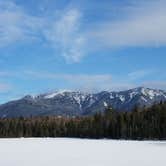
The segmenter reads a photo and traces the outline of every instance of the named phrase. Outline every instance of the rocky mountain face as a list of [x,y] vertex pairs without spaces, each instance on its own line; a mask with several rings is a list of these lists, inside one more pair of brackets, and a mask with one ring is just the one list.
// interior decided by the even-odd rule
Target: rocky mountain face
[[135,105],[141,106],[149,106],[156,102],[162,101],[166,101],[166,92],[161,90],[157,90],[146,88],[141,87],[125,91],[115,92],[111,92],[105,91],[98,93],[93,94],[81,92],[65,91],[54,92],[54,93],[43,94],[36,96],[32,96],[28,95],[21,99],[14,101],[9,102],[0,106],[0,118],[11,117],[17,117],[24,116],[22,117],[39,116],[55,115],[58,116],[76,116],[91,115],[95,113],[104,111],[107,107],[111,106],[118,111],[131,111]]

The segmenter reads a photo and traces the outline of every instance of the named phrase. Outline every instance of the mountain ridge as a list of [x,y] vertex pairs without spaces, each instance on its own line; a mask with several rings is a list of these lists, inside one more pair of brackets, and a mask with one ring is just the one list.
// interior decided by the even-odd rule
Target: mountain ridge
[[23,98],[0,105],[0,118],[17,117],[21,116],[25,117],[36,116],[46,116],[50,115],[61,116],[76,116],[91,115],[97,112],[103,112],[106,108],[110,106],[119,111],[131,111],[136,104],[141,107],[146,106],[151,106],[153,103],[161,101],[166,101],[166,92],[163,90],[158,90],[149,88],[141,87],[136,88],[123,91],[103,91],[96,93],[92,93],[77,91],[72,91],[66,90],[49,93],[41,94],[35,96],[29,95],[24,96]]

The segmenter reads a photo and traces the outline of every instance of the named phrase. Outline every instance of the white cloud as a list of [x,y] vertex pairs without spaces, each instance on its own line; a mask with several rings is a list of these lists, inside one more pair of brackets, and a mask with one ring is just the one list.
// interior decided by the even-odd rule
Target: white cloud
[[0,77],[6,77],[11,76],[11,72],[5,71],[0,71]]
[[84,55],[83,51],[83,47],[85,42],[85,38],[84,37],[81,33],[79,27],[80,29],[81,18],[81,14],[78,10],[74,9],[71,9],[67,11],[60,15],[60,19],[56,20],[52,28],[47,30],[46,32],[46,36],[48,40],[52,42],[53,46],[56,47],[58,46],[62,52],[62,56],[69,62],[79,62],[80,60]]
[[91,91],[96,90],[101,90],[105,89],[105,90],[110,88],[110,85],[112,81],[112,76],[109,74],[58,74],[54,73],[40,72],[29,71],[25,71],[24,74],[25,75],[30,78],[37,79],[44,79],[55,80],[59,81],[64,82],[66,83],[66,87],[63,88],[65,88],[68,86],[75,89],[79,89]]
[[[119,19],[113,18],[109,19],[109,13],[106,13],[108,19],[104,21],[100,18],[91,22],[83,21],[84,15],[79,9],[75,8],[66,8],[58,12],[55,8],[55,15],[43,17],[33,16],[27,13],[24,9],[17,5],[13,2],[9,1],[0,1],[0,47],[6,46],[10,44],[15,44],[19,42],[25,42],[30,41],[31,43],[34,41],[43,41],[47,44],[49,44],[50,48],[56,49],[56,54],[64,57],[67,62],[79,62],[87,53],[87,51],[96,51],[96,49],[105,49],[105,47],[111,48],[128,47],[136,46],[137,47],[145,47],[150,46],[154,47],[159,46],[166,46],[166,12],[165,8],[166,6],[166,2],[163,0],[153,1],[155,0],[147,1],[142,0],[140,1],[128,1],[130,2],[134,2],[132,6],[124,6],[126,9],[125,15]],[[85,14],[88,18],[90,16]],[[93,15],[93,11],[91,10],[91,11]]]
[[93,92],[106,90],[111,91],[118,91],[125,90],[141,86],[150,87],[148,88],[162,89],[166,90],[166,82],[162,81],[141,81],[140,83],[140,79],[144,78],[144,77],[154,73],[154,71],[150,70],[139,70],[130,73],[124,78],[111,75],[112,74],[61,74],[38,71],[24,71],[23,73],[24,77],[31,78],[29,79],[44,80],[55,80],[58,82],[65,82],[65,87],[61,87],[65,89],[68,88],[75,90],[91,91]]
[[[38,71],[24,70],[19,72],[15,71],[1,71],[0,74],[1,78],[5,78],[8,77],[12,78],[16,78],[20,80],[43,82],[52,82],[52,84],[55,84],[55,81],[58,85],[54,88],[67,89],[74,90],[89,91],[93,92],[107,90],[112,91],[116,91],[125,90],[141,86],[150,87],[148,88],[162,89],[166,90],[166,82],[161,80],[155,80],[157,81],[145,79],[147,80],[141,80],[141,79],[150,74],[154,74],[155,71],[146,70],[142,71],[140,70],[132,72],[126,75],[125,77],[115,76],[111,74],[76,74],[54,73],[43,71]],[[11,90],[11,85],[3,83],[0,83],[0,92],[5,92]]]
[[142,70],[144,69],[140,70],[134,71],[128,74],[128,78],[131,80],[138,80],[147,76],[153,73],[153,71],[151,70]]
[[43,22],[40,18],[28,15],[18,6],[12,2],[10,1],[1,1],[0,4],[0,47],[3,47],[14,43],[14,45],[17,41],[21,41],[24,42],[29,40],[31,41],[38,38],[39,39],[37,36],[41,27],[42,27]]
[[96,27],[96,31],[92,32],[92,36],[94,37],[94,40],[98,40],[101,46],[110,47],[108,48],[121,47],[130,47],[134,46],[139,47],[153,46],[151,47],[161,46],[165,46],[166,44],[166,30],[165,32],[166,26],[166,11],[165,9],[166,5],[166,1],[155,1],[151,0],[153,1],[142,1],[142,3],[139,3],[139,1],[135,2],[134,5],[131,10],[129,10],[121,20],[108,20],[104,22],[103,22],[101,26]]
[[4,93],[10,91],[12,89],[11,85],[10,85],[6,83],[0,83],[0,93]]
[[[81,13],[76,9],[72,9],[63,11],[55,16],[52,16],[52,18],[47,17],[43,17],[33,16],[25,12],[21,7],[10,1],[6,1],[4,2],[0,2],[0,47],[8,46],[10,44],[16,44],[16,42],[40,41],[45,40],[45,43],[49,43],[52,48],[59,50],[59,55],[63,56],[68,62],[79,62],[81,58],[85,55],[83,49],[85,41],[84,37],[81,33],[79,28],[81,23]],[[56,14],[56,9],[55,12]]]
[[143,83],[142,82],[142,86],[143,86],[156,89],[166,90],[166,81],[155,81],[151,80],[153,81],[147,81]]

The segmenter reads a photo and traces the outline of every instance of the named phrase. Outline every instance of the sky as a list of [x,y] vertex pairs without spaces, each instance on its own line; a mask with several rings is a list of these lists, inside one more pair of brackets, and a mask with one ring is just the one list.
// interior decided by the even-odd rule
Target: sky
[[2,103],[19,98],[27,94],[36,94],[65,89],[95,92],[104,90],[115,91],[123,90],[141,86],[166,90],[166,54],[166,0],[160,0],[87,0],[14,0],[0,0],[0,103]]

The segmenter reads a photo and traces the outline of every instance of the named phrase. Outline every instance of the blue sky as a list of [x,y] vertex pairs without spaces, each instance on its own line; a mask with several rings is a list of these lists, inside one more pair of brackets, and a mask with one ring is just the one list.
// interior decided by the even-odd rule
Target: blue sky
[[0,0],[0,96],[0,103],[19,98],[27,94],[35,94],[42,93],[54,90],[66,89],[90,91],[113,90],[121,90],[141,86],[162,89],[166,90],[166,76],[165,72],[166,68],[165,61],[166,63],[166,10],[166,0],[104,0],[100,1],[96,0],[28,0]]

